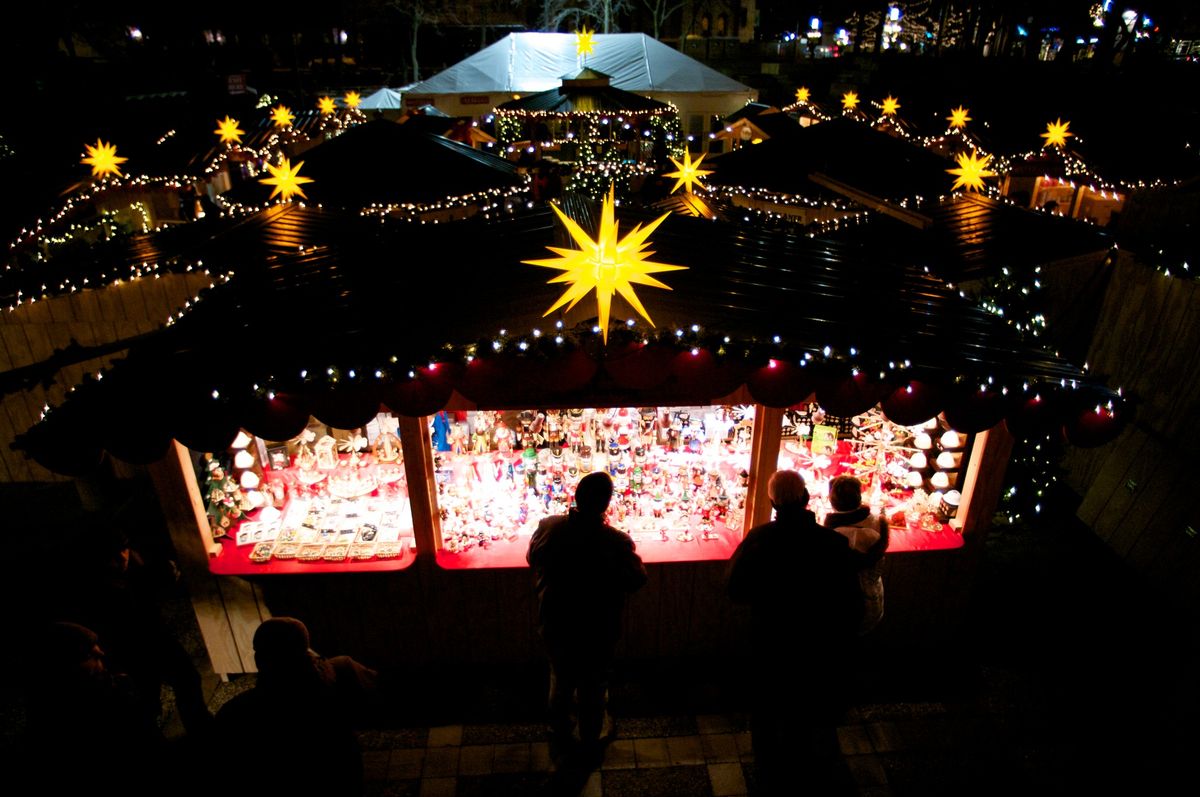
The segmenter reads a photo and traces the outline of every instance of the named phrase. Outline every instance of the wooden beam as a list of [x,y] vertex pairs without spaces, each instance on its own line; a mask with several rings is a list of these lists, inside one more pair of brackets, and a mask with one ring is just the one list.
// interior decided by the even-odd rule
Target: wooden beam
[[249,641],[258,622],[270,615],[249,584],[240,579],[213,576],[209,569],[209,554],[219,548],[213,540],[188,449],[173,440],[167,455],[148,469],[157,494],[188,590],[204,643],[215,673],[224,674],[254,671],[253,651]]
[[1015,441],[1004,425],[1000,424],[990,430],[978,434],[974,441],[961,493],[960,509],[953,523],[961,532],[969,546],[973,543],[981,543],[989,528],[1000,499],[1007,464]]
[[889,216],[918,229],[924,230],[932,226],[934,222],[931,217],[903,208],[841,182],[821,173],[809,174],[808,179],[817,184],[827,188],[868,208]]
[[750,477],[747,493],[743,534],[751,528],[770,521],[772,508],[767,493],[767,485],[770,477],[778,468],[778,461],[782,432],[783,409],[756,404],[752,441]]
[[427,418],[398,416],[399,428],[417,551],[419,556],[432,557],[442,548],[442,541],[434,475],[432,448],[430,442]]

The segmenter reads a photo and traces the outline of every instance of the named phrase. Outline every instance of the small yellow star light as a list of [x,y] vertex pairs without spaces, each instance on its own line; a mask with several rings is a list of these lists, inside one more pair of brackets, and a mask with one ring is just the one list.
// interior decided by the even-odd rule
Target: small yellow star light
[[361,99],[359,92],[351,91],[344,96],[343,100],[347,108],[355,109],[359,106]]
[[279,105],[272,109],[271,114],[271,119],[276,128],[285,128],[291,126],[294,120],[294,115],[287,106]]
[[85,144],[86,155],[81,159],[81,163],[92,166],[92,177],[100,178],[112,175],[123,178],[119,165],[126,162],[128,158],[116,156],[116,146],[98,139],[96,145]]
[[859,102],[859,98],[856,92],[852,91],[847,91],[842,98],[842,105],[844,110],[854,110]]
[[563,271],[548,282],[572,284],[546,312],[545,317],[566,304],[568,312],[585,296],[594,289],[596,294],[599,323],[606,344],[611,301],[614,293],[620,293],[633,308],[653,326],[653,322],[634,291],[634,283],[672,290],[669,286],[649,275],[654,273],[684,269],[688,267],[657,263],[647,260],[653,251],[645,251],[648,237],[670,213],[665,213],[647,226],[637,225],[623,238],[618,241],[618,225],[615,219],[613,187],[603,202],[600,228],[595,241],[574,221],[552,203],[551,207],[563,223],[579,249],[547,248],[559,256],[552,259],[521,261],[527,264]]
[[884,99],[882,105],[882,111],[883,115],[895,115],[897,111],[901,106],[897,98],[890,95]]
[[1068,130],[1070,122],[1062,122],[1060,118],[1053,122],[1047,124],[1047,132],[1039,135],[1045,139],[1043,147],[1057,146],[1061,148],[1065,147],[1067,138],[1075,135]]
[[797,104],[798,103],[805,103],[809,102],[810,96],[810,90],[806,87],[797,87],[795,94]]
[[318,99],[318,109],[320,113],[326,115],[333,114],[336,110],[336,105],[334,100],[326,95]]
[[217,122],[218,127],[212,132],[219,137],[221,143],[241,143],[241,136],[246,132],[239,128],[239,121],[227,115],[224,119]]
[[988,169],[991,155],[979,155],[973,151],[969,153],[961,153],[956,158],[959,168],[945,170],[951,174],[957,176],[951,190],[962,188],[969,190],[981,191],[984,186],[983,178],[996,176],[996,173]]
[[592,54],[594,53],[594,31],[589,31],[585,24],[581,30],[575,32],[576,40],[576,47],[577,57]]
[[677,171],[664,174],[665,177],[676,178],[676,182],[670,193],[676,192],[681,186],[685,188],[685,193],[694,193],[693,185],[699,185],[702,178],[712,173],[712,170],[703,170],[698,168],[706,155],[702,153],[694,163],[690,157],[690,153],[685,149],[683,163],[672,157],[668,158],[677,166]]
[[273,175],[269,178],[262,178],[258,182],[268,185],[273,185],[274,189],[268,199],[272,199],[280,194],[285,201],[296,195],[303,199],[307,198],[300,186],[304,184],[314,182],[311,178],[299,176],[298,172],[305,162],[299,162],[293,167],[287,157],[283,157],[279,166],[268,164],[266,168]]
[[949,123],[950,128],[955,129],[960,129],[966,127],[967,122],[971,121],[971,117],[969,117],[969,110],[961,106],[951,110],[951,115],[946,118]]

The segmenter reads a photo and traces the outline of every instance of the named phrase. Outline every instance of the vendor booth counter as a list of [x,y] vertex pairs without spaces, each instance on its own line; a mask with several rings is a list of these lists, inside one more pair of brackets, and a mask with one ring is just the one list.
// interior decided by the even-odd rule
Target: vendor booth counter
[[[303,432],[288,441],[267,441],[242,432],[224,455],[203,457],[197,484],[212,534],[209,569],[220,576],[397,571],[409,568],[420,553],[430,553],[445,570],[523,568],[530,539],[541,519],[569,511],[579,479],[595,470],[609,473],[616,487],[607,522],[630,535],[647,564],[728,560],[748,528],[747,506],[762,501],[764,480],[777,468],[801,471],[810,487],[810,506],[820,520],[831,511],[827,489],[832,478],[849,473],[862,481],[865,503],[888,519],[892,532],[888,553],[956,549],[964,544],[956,523],[970,439],[935,417],[912,428],[893,423],[876,407],[851,418],[834,418],[812,401],[775,414],[779,421],[755,436],[756,416],[769,410],[751,405],[441,411],[409,423],[421,433],[401,435],[399,418],[383,411],[365,426],[350,430],[332,428],[311,417]],[[415,523],[409,485],[430,498],[430,511]],[[756,446],[778,450],[773,468],[754,468]],[[416,525],[433,530],[422,547]]]

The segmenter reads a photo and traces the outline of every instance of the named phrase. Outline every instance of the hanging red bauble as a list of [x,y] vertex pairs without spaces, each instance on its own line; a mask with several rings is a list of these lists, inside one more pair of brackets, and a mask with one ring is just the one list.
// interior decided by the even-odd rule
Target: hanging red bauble
[[892,422],[905,426],[916,426],[934,417],[944,409],[945,392],[942,388],[927,382],[914,380],[906,384],[898,387],[882,400],[881,407],[886,417]]

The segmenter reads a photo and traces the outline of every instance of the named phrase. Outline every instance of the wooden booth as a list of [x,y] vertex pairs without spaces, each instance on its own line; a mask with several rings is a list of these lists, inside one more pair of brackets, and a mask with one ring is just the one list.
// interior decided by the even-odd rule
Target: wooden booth
[[[629,657],[720,656],[740,644],[741,626],[722,589],[726,562],[747,529],[770,518],[765,480],[778,467],[801,469],[813,490],[812,509],[824,514],[828,481],[840,472],[857,474],[872,507],[887,514],[894,530],[888,561],[888,615],[879,633],[911,640],[951,635],[964,607],[973,561],[998,499],[1013,430],[1056,429],[1080,446],[1114,437],[1126,413],[1119,397],[1060,359],[1017,339],[1006,326],[913,263],[886,261],[851,243],[808,237],[787,226],[646,215],[642,209],[570,202],[575,218],[538,208],[441,224],[388,223],[353,213],[292,205],[286,223],[298,246],[243,265],[234,279],[208,292],[173,324],[135,346],[126,360],[80,387],[18,441],[48,469],[80,474],[110,455],[149,465],[182,560],[215,671],[226,674],[253,669],[250,636],[270,613],[301,616],[323,644],[376,663],[479,664],[536,659],[535,604],[524,552],[539,518],[564,511],[582,474],[606,468],[618,486],[609,521],[631,534],[650,569],[650,584],[632,599],[621,653]],[[609,305],[596,303],[597,263],[628,267]],[[246,251],[244,236],[226,250],[218,239],[203,250],[206,261],[220,262]]]

